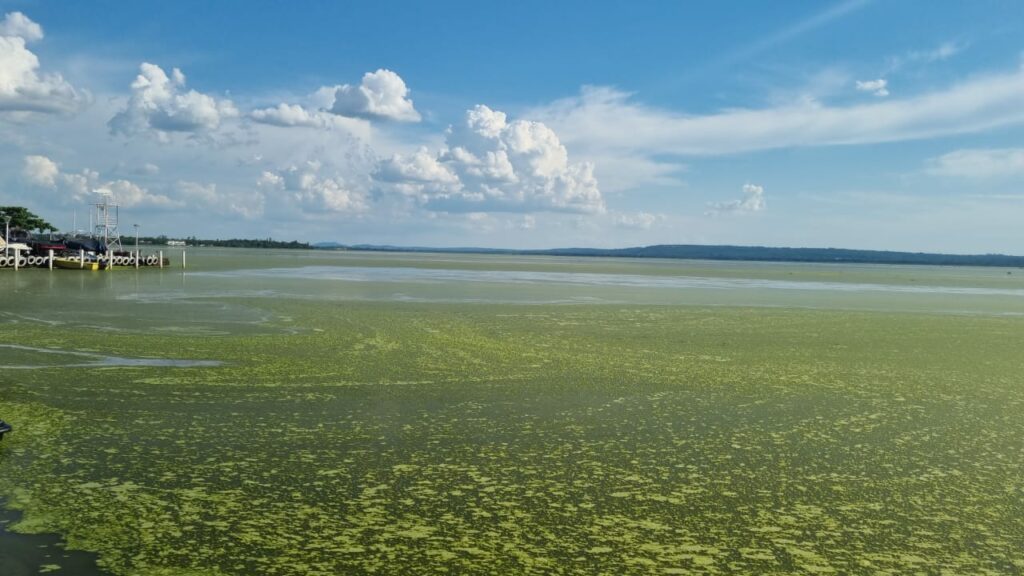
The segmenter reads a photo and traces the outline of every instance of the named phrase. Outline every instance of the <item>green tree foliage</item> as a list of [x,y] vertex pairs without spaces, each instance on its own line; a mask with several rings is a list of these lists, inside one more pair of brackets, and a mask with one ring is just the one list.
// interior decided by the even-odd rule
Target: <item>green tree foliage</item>
[[178,238],[161,235],[154,237],[144,237],[140,236],[139,241],[144,244],[165,244],[169,240],[183,240],[190,246],[234,247],[253,248],[305,249],[312,248],[308,243],[295,241],[279,241],[268,238],[264,239],[200,239],[194,236]]
[[23,229],[29,231],[37,230],[43,232],[49,231],[54,232],[58,231],[57,228],[34,213],[23,207],[15,206],[0,206],[0,224],[5,224],[7,218],[10,218],[10,227]]

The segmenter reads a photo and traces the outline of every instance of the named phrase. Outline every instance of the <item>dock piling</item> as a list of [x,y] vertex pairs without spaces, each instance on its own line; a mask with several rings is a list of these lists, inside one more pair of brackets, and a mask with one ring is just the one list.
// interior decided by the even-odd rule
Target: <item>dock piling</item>
[[54,252],[51,248],[48,252],[48,266],[49,270],[53,271]]

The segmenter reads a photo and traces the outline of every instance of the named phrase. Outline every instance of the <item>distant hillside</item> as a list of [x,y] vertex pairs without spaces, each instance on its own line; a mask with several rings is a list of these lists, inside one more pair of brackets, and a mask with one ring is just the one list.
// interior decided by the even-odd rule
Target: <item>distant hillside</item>
[[660,245],[614,249],[580,248],[561,248],[541,250],[527,250],[472,248],[442,248],[359,245],[344,246],[336,243],[320,243],[313,247],[369,251],[426,252],[572,256],[658,258],[741,261],[772,261],[795,262],[900,264],[978,266],[1024,267],[1024,256],[1014,256],[999,254],[966,255],[825,248],[786,248],[750,246],[712,245]]
[[998,254],[970,255],[959,255],[911,252],[881,251],[827,248],[788,248],[712,245],[656,245],[654,246],[606,250],[598,249],[555,249],[541,252],[556,255],[637,257],[644,258],[668,258],[724,260],[855,263],[951,265],[993,266],[1024,267],[1024,257]]

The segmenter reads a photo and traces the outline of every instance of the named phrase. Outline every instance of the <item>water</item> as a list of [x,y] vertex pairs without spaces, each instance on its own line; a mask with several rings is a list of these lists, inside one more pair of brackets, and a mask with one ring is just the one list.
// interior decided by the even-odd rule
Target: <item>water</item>
[[[1017,493],[1022,432],[1018,347],[1024,312],[1024,273],[1008,269],[217,249],[193,249],[188,270],[0,271],[0,366],[0,397],[0,417],[15,421],[15,434],[0,444],[0,490],[19,499],[30,525],[66,533],[70,541],[100,552],[106,565],[125,574],[140,566],[219,566],[224,573],[400,572],[447,561],[430,550],[459,555],[449,571],[518,573],[504,545],[553,563],[588,573],[627,573],[621,560],[638,555],[668,571],[703,561],[749,573],[796,572],[803,565],[854,573],[865,552],[894,573],[1007,571],[1021,557],[1005,534],[1022,534]],[[66,574],[96,575],[92,556],[65,557],[57,536],[26,536],[0,531],[0,574],[33,574],[54,563]]]
[[17,514],[0,506],[0,573],[4,576],[32,576],[42,573],[50,572],[74,576],[102,576],[106,574],[96,567],[96,555],[84,552],[66,550],[63,541],[55,535],[43,534],[20,534],[7,531],[7,526],[18,518]]
[[252,334],[290,328],[268,327],[272,318],[258,302],[278,298],[342,302],[361,301],[546,304],[581,303],[778,307],[995,315],[1024,315],[1024,272],[994,268],[725,262],[487,255],[375,253],[194,248],[189,250],[189,270],[174,268],[85,272],[69,270],[0,270],[0,293],[7,295],[7,305],[0,307],[0,323],[36,323],[60,329],[83,328],[114,332],[193,334],[199,336]]
[[[127,358],[86,352],[45,348],[7,344],[0,344],[0,369],[82,368],[99,367],[166,367],[183,368],[220,366],[222,362],[209,360],[187,360],[160,358]],[[30,363],[24,364],[15,363],[23,357],[28,357]]]

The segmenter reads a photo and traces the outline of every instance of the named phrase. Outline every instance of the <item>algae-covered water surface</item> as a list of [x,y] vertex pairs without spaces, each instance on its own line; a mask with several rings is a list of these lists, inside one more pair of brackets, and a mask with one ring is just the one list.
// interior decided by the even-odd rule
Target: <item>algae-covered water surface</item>
[[58,535],[67,544],[23,573],[69,569],[67,549],[95,554],[102,572],[119,575],[442,573],[489,574],[745,574],[750,573],[999,574],[1024,572],[1024,270],[806,265],[224,250],[191,251],[188,269],[94,272],[25,270],[0,273],[0,416],[16,427],[0,444],[0,496],[16,515],[3,551],[24,534]]

